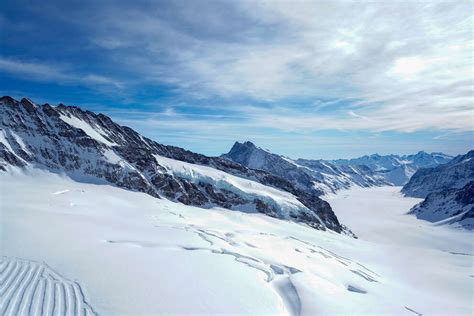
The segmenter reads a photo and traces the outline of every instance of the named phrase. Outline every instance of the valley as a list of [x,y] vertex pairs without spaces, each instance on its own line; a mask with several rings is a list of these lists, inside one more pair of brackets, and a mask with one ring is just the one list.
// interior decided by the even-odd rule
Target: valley
[[[238,314],[283,314],[298,315],[333,314],[436,314],[441,310],[456,314],[472,314],[472,245],[469,232],[446,227],[436,227],[405,214],[419,199],[401,197],[398,187],[356,188],[325,197],[343,222],[348,224],[360,238],[358,239],[328,231],[319,231],[305,225],[273,218],[261,214],[227,210],[220,208],[203,209],[152,197],[143,193],[126,191],[107,185],[75,182],[66,177],[40,170],[26,170],[0,176],[1,191],[2,265],[6,262],[42,262],[65,279],[79,285],[90,312],[105,315],[128,314],[150,314],[221,313],[231,310]],[[4,269],[1,275],[3,287],[13,299],[9,305],[3,304],[1,314],[8,314],[27,305],[25,293],[32,293],[30,279],[17,277],[13,269]],[[45,296],[43,306],[61,306],[59,313],[68,309],[67,296]]]

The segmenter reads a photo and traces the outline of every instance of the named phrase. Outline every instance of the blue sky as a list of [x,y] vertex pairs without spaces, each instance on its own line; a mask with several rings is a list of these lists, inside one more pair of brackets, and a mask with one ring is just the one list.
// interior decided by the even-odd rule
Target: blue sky
[[472,2],[406,1],[353,2],[347,1],[109,1],[7,1],[0,8],[0,93],[18,98],[26,96],[38,103],[78,105],[86,109],[101,112],[159,142],[181,146],[191,150],[211,155],[227,152],[235,141],[251,140],[261,147],[295,158],[347,158],[373,153],[412,153],[422,150],[458,154],[474,148],[473,63],[473,27]]

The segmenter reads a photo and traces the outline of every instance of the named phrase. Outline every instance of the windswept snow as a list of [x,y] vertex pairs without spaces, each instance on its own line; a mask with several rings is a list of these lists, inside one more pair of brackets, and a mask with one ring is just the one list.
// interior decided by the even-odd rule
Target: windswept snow
[[[2,245],[0,255],[6,258],[0,265],[1,272],[5,261],[25,262],[32,267],[45,266],[62,275],[61,284],[79,284],[91,311],[106,315],[129,314],[133,315],[168,314],[323,315],[337,314],[442,315],[469,315],[473,314],[472,297],[472,235],[462,231],[430,226],[404,214],[418,199],[405,199],[392,188],[365,189],[344,191],[330,199],[335,209],[361,238],[355,239],[335,233],[318,231],[300,224],[276,219],[260,214],[251,214],[218,208],[206,209],[188,206],[109,186],[81,183],[40,171],[27,174],[0,175],[1,194],[0,223],[2,230]],[[35,294],[31,301],[28,294],[16,300],[21,308],[40,299]],[[173,166],[184,173],[192,172],[182,166]],[[70,296],[65,295],[61,302],[71,302]],[[64,303],[60,309],[71,308],[72,304]],[[193,176],[198,171],[192,166]]]

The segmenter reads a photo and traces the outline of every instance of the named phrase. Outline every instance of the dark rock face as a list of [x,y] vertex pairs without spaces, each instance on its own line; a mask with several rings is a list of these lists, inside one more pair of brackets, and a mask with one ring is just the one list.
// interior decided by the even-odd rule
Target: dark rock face
[[328,161],[318,160],[309,160],[303,159],[293,160],[267,151],[260,148],[249,142],[239,143],[237,141],[227,154],[221,156],[225,158],[254,169],[263,170],[287,180],[297,188],[310,194],[322,195],[326,193],[332,193],[340,189],[347,189],[354,185],[364,187],[383,185],[389,185],[384,179],[374,174],[370,168],[360,165],[336,165]]
[[438,223],[449,224],[456,224],[469,229],[474,229],[474,151],[470,150],[467,154],[458,156],[448,163],[434,168],[421,169],[416,172],[408,183],[403,188],[401,192],[408,196],[419,197],[426,199],[412,208],[411,213],[415,214],[418,218]]
[[463,188],[452,188],[433,192],[428,195],[425,200],[413,207],[410,212],[420,218],[434,223],[451,224],[456,224],[468,229],[474,229],[474,181],[470,181]]
[[474,206],[474,181],[470,181],[470,182],[460,190],[457,191],[455,199],[458,203],[465,205],[473,204]]
[[93,178],[127,189],[146,193],[155,197],[164,197],[181,203],[203,207],[219,206],[230,209],[245,205],[253,205],[256,211],[279,218],[286,218],[282,213],[279,205],[270,203],[257,195],[251,197],[198,179],[192,180],[184,178],[169,171],[157,161],[156,155],[196,165],[207,166],[234,176],[256,182],[292,194],[303,205],[301,209],[292,210],[288,215],[288,219],[305,223],[315,228],[324,230],[328,228],[334,231],[350,233],[338,220],[328,203],[321,201],[314,192],[308,192],[297,187],[290,181],[262,170],[254,170],[224,158],[205,156],[172,146],[165,146],[140,135],[130,128],[118,125],[105,115],[84,111],[77,107],[61,105],[54,107],[47,104],[39,106],[27,99],[23,99],[19,102],[9,97],[1,97],[0,102],[0,170],[5,171],[12,167],[29,167],[46,169],[55,172],[65,173],[72,178],[82,181]]
[[429,194],[433,192],[437,192],[455,188],[461,188],[474,179],[474,150],[470,150],[467,154],[457,156],[448,163],[432,168],[424,168],[420,169],[415,173],[407,184],[402,188],[402,192],[407,196],[418,197],[424,198]]

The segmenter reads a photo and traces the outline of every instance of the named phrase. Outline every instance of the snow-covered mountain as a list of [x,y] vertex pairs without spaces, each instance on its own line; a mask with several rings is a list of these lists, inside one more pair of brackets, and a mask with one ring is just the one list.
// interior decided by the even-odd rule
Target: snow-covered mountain
[[328,203],[318,198],[316,194],[295,188],[289,181],[261,170],[253,170],[226,159],[201,155],[176,147],[162,145],[142,136],[130,128],[116,124],[107,116],[82,110],[78,107],[61,105],[54,107],[47,104],[38,105],[27,99],[23,99],[19,102],[9,97],[1,97],[0,102],[0,170],[7,171],[16,168],[38,168],[65,174],[76,181],[92,183],[106,183],[134,191],[143,192],[155,197],[162,197],[185,204],[209,208],[216,206],[249,212],[259,212],[274,217],[306,223],[312,227],[323,230],[327,228],[337,232],[346,232],[345,226],[341,225]]
[[474,179],[461,188],[455,188],[438,191],[428,194],[424,201],[416,205],[411,209],[410,213],[415,215],[417,218],[440,224],[456,224],[468,229],[474,229]]
[[383,178],[374,174],[370,169],[365,166],[355,165],[347,166],[343,165],[339,166],[333,164],[327,161],[319,160],[308,160],[302,159],[294,160],[268,151],[256,146],[251,142],[248,141],[243,143],[236,142],[227,154],[221,156],[253,169],[263,170],[284,178],[291,182],[298,188],[307,192],[316,192],[321,195],[327,193],[333,193],[337,190],[342,189],[346,189],[352,186],[368,187],[388,184]]
[[441,191],[458,188],[459,189],[465,186],[469,182],[474,179],[474,150],[470,150],[467,154],[457,156],[447,163],[433,168],[424,168],[419,170],[412,176],[410,180],[402,189],[402,193],[407,196],[424,198],[429,194],[433,192]]
[[419,169],[406,185],[402,189],[402,193],[408,196],[425,198],[425,200],[412,208],[410,213],[415,214],[418,218],[433,222],[440,224],[456,224],[470,229],[474,228],[474,150],[473,150],[464,155],[460,155],[456,157],[448,163],[434,168]]
[[331,161],[336,165],[341,166],[364,165],[368,167],[377,175],[381,176],[388,182],[396,186],[403,185],[408,182],[412,175],[420,168],[428,168],[449,162],[453,157],[442,153],[428,153],[421,151],[416,154],[399,156],[400,155],[384,155],[374,154],[352,159],[340,159]]

